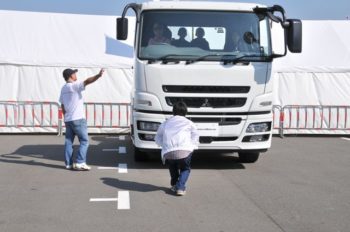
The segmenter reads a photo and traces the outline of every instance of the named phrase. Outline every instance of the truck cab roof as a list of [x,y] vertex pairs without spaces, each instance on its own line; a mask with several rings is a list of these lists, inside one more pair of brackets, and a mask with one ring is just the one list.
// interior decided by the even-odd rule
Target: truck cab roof
[[249,3],[227,2],[216,2],[194,1],[149,1],[151,2],[142,3],[142,10],[161,10],[159,9],[166,10],[203,10],[234,11],[239,11],[252,12],[254,8],[258,6],[261,7],[267,7],[261,4]]

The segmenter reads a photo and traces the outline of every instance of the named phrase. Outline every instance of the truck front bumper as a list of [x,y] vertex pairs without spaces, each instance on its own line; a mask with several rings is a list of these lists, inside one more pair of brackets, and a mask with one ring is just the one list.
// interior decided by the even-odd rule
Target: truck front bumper
[[[269,122],[272,124],[272,113],[264,113],[266,114],[238,115],[232,115],[228,116],[218,115],[208,116],[198,115],[190,115],[189,118],[201,118],[205,119],[218,117],[235,118],[240,118],[241,120],[239,124],[235,125],[219,125],[219,136],[210,138],[209,137],[201,138],[201,142],[199,145],[199,150],[229,150],[240,151],[244,150],[265,151],[270,148],[272,135],[271,126],[269,131],[258,133],[247,133],[246,131],[248,126],[252,123]],[[137,125],[138,121],[149,122],[156,122],[161,123],[172,115],[145,113],[133,111],[132,139],[135,146],[143,150],[159,150],[160,148],[151,138],[157,133],[154,131],[145,131],[139,130]],[[251,142],[250,140],[253,135],[254,138],[263,137],[262,141],[255,141]],[[147,136],[149,140],[144,139],[146,134]]]

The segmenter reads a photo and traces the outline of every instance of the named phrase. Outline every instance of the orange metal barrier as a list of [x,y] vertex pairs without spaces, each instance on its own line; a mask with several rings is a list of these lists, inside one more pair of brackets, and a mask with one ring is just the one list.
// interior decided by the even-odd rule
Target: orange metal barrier
[[[350,131],[350,106],[302,105],[288,105],[283,107],[275,105],[273,108],[273,129],[277,129],[282,138],[286,130],[319,130]],[[23,127],[30,128],[53,128],[57,130],[58,135],[61,135],[64,127],[63,114],[59,104],[55,102],[16,101],[0,101],[0,127],[12,127],[19,128]],[[99,103],[87,102],[85,105],[85,115],[87,122],[89,128],[130,128],[131,106],[129,103]]]
[[[0,101],[0,127],[5,127],[9,128],[13,127],[18,128],[52,128],[56,129],[58,135],[62,135],[64,126],[64,116],[60,104],[53,102],[16,101]],[[131,107],[129,103],[93,103],[89,102],[85,104],[85,116],[87,120],[88,128],[129,128],[130,126]]]
[[[104,103],[86,102],[84,104],[85,112],[85,116],[87,123],[88,128],[130,128],[131,105],[128,103]],[[60,110],[59,119],[61,127],[59,131],[59,135],[61,135],[64,127],[63,116],[62,112]]]
[[287,130],[291,129],[296,130],[300,129],[313,130],[350,130],[349,117],[350,106],[329,106],[325,105],[321,106],[315,105],[289,105],[283,107],[284,116],[283,130]]
[[44,102],[22,101],[0,101],[0,112],[5,113],[0,115],[4,115],[4,117],[0,118],[0,127],[14,127],[18,128],[23,127],[30,127],[53,128],[58,129],[59,125],[59,121],[57,119],[57,113],[59,110],[59,104],[54,102]]
[[277,129],[280,136],[281,137],[283,137],[283,130],[284,114],[282,106],[276,105],[274,105],[272,110],[273,118],[273,124],[272,128],[275,129]]

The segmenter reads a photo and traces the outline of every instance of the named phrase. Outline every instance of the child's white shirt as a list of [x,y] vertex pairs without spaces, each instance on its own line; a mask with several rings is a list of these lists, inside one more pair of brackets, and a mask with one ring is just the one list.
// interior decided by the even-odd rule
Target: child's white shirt
[[155,142],[163,149],[161,153],[163,162],[164,162],[164,154],[172,151],[179,150],[193,151],[193,150],[198,148],[199,140],[199,135],[196,127],[194,123],[186,118],[182,116],[173,116],[161,124],[158,129],[157,134],[155,138]]

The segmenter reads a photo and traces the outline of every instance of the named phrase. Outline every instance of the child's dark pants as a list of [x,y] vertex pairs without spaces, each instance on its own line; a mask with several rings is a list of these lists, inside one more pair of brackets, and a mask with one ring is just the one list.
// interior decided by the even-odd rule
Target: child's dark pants
[[171,186],[176,186],[177,191],[178,190],[183,190],[183,192],[186,188],[186,186],[185,186],[191,171],[190,167],[192,155],[191,153],[189,156],[183,159],[173,160],[167,159],[167,162],[169,170],[171,177]]

